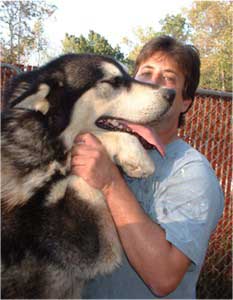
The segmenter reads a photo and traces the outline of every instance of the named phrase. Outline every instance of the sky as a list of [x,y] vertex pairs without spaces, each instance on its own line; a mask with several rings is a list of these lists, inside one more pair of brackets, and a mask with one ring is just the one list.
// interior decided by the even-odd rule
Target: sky
[[192,0],[183,0],[181,1],[169,0],[87,0],[46,0],[49,2],[53,2],[58,8],[56,12],[45,24],[45,32],[49,42],[49,47],[52,51],[60,53],[61,45],[61,41],[64,37],[66,32],[73,35],[78,36],[82,34],[86,37],[89,31],[92,30],[104,36],[113,47],[121,43],[123,37],[134,38],[133,30],[139,27],[152,27],[156,30],[160,29],[159,20],[163,19],[168,14],[176,14],[181,12],[181,8],[191,6]]

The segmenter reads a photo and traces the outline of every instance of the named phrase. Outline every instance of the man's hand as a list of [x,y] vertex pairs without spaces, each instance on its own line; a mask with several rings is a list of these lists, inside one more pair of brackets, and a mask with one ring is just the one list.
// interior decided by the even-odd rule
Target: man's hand
[[119,170],[111,160],[106,150],[100,141],[93,135],[89,133],[85,133],[76,137],[72,150],[71,159],[71,165],[72,173],[83,178],[89,185],[93,187],[102,191],[105,191],[119,178],[120,174]]

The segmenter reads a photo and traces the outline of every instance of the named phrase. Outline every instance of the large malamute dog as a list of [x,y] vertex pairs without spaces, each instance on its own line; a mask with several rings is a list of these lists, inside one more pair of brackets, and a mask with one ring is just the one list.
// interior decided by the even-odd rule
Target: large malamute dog
[[148,84],[143,84],[131,78],[120,64],[110,58],[96,55],[80,55],[70,54],[58,58],[35,71],[23,74],[14,79],[8,89],[6,97],[8,107],[2,115],[1,167],[2,217],[2,298],[79,298],[84,282],[99,273],[111,272],[121,261],[121,247],[111,217],[101,193],[87,185],[82,179],[70,174],[70,152],[75,136],[79,133],[88,131],[96,135],[107,149],[113,161],[121,167],[126,174],[133,177],[144,177],[153,173],[155,167],[139,139],[156,146],[163,155],[162,147],[145,124],[159,121],[171,106],[175,95],[174,91]]

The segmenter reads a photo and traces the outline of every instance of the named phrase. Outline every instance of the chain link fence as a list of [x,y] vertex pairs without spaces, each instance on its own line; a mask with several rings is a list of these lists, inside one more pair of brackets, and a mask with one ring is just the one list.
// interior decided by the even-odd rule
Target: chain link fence
[[225,197],[225,206],[223,215],[215,231],[211,237],[204,265],[199,279],[197,293],[199,299],[232,299],[232,200],[231,196],[232,180],[232,133],[231,129],[232,97],[231,93],[224,93],[213,91],[206,91],[200,89],[196,96],[193,106],[187,114],[186,119],[186,123],[184,127],[179,133],[182,138],[205,155],[212,165],[221,184]]
[[[223,215],[215,231],[212,235],[210,241],[204,265],[199,279],[197,293],[199,299],[232,299],[232,200],[231,196],[232,180],[232,135],[231,131],[232,95],[229,93],[203,90],[199,89],[192,107],[186,117],[186,125],[179,131],[179,135],[187,142],[206,156],[212,165],[220,182],[225,195],[225,206]],[[10,66],[2,65],[1,70],[1,95],[8,80],[21,71],[32,70],[31,66],[27,68],[23,66],[17,68]]]

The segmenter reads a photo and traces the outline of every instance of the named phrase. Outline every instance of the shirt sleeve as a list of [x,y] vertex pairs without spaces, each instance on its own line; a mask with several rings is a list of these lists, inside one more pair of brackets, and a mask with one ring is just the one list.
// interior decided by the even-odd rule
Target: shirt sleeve
[[158,184],[154,196],[154,200],[152,210],[157,221],[166,233],[166,239],[186,255],[196,265],[202,264],[208,245],[209,237],[216,226],[218,221],[221,216],[223,209],[223,195],[218,181],[211,167],[201,161],[193,161],[185,164],[180,168],[174,174]]

